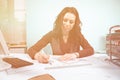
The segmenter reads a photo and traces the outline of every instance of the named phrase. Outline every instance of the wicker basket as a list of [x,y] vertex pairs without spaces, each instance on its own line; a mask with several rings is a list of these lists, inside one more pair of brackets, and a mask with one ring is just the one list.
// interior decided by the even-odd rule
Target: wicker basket
[[110,61],[111,61],[116,64],[120,66],[120,25],[116,25],[111,27],[110,26],[109,33],[106,37],[106,51],[107,53],[110,57]]

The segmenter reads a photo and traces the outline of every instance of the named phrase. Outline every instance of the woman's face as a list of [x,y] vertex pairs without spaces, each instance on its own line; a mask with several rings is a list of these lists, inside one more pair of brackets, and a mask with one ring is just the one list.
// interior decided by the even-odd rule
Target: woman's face
[[63,22],[62,31],[65,33],[70,32],[68,31],[72,30],[72,28],[73,28],[75,23],[76,17],[73,13],[68,12],[68,13],[65,14],[63,18]]

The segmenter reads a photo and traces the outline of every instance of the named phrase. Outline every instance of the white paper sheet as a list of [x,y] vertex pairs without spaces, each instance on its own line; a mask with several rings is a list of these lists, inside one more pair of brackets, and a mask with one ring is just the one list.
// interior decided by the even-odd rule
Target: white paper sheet
[[60,61],[59,62],[58,57],[54,57],[56,56],[52,57],[51,56],[50,60],[49,64],[51,64],[44,68],[47,69],[55,69],[64,68],[77,67],[83,66],[92,65],[88,60],[84,59],[79,59],[81,58],[75,59],[74,59],[67,61]]

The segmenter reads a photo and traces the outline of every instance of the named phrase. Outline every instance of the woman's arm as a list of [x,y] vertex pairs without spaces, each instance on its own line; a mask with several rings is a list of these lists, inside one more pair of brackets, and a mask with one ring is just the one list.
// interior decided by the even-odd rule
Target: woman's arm
[[48,33],[41,38],[40,40],[27,50],[27,52],[32,59],[34,59],[35,54],[42,50],[42,48],[46,46],[50,41],[51,40],[52,32],[50,32]]
[[82,57],[86,57],[94,54],[94,49],[93,48],[89,43],[84,37],[81,33],[80,37],[81,41],[80,40],[80,44],[82,48],[83,49],[78,51],[80,59]]

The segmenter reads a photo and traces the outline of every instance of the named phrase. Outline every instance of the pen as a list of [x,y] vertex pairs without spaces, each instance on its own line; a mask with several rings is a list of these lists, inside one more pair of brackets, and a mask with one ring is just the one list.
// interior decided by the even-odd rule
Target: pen
[[49,60],[48,64],[52,65],[53,61],[51,60]]

